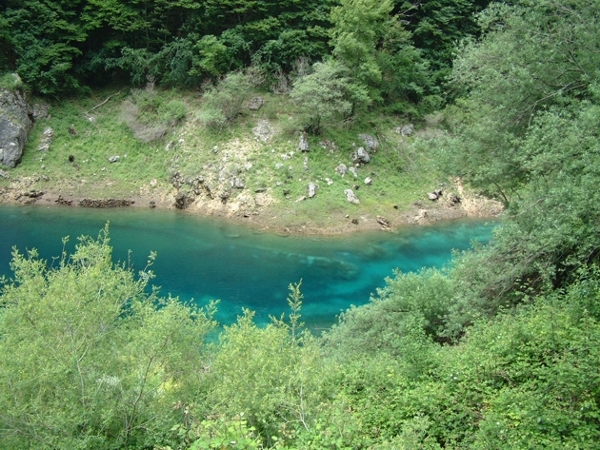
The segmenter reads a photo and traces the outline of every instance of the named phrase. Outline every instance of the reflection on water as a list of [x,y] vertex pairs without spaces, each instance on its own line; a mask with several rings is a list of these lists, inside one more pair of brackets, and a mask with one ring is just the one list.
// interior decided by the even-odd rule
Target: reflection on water
[[467,249],[473,240],[484,242],[489,240],[494,223],[482,221],[459,221],[428,227],[410,227],[398,233],[376,232],[340,237],[300,237],[258,233],[254,230],[211,219],[195,217],[173,211],[135,210],[92,210],[69,208],[15,207],[0,207],[0,274],[8,274],[11,248],[16,245],[21,252],[35,247],[47,259],[61,254],[63,236],[71,236],[71,249],[78,235],[96,235],[109,220],[115,260],[126,260],[130,249],[134,269],[144,268],[150,251],[156,251],[158,256],[153,269],[158,277],[153,282],[160,287],[163,295],[171,294],[203,305],[212,299],[220,299],[218,318],[223,324],[232,323],[245,307],[255,311],[257,323],[267,323],[270,316],[287,312],[287,288],[290,283],[303,280],[303,320],[310,325],[328,326],[338,313],[350,306],[366,303],[377,288],[384,286],[384,278],[391,275],[394,267],[404,271],[415,271],[425,266],[441,266],[450,259],[452,249]]

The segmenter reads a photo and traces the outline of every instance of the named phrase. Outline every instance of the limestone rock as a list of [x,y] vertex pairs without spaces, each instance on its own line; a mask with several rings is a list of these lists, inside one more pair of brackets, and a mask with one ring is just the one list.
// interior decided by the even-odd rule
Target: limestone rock
[[50,107],[48,104],[44,103],[34,103],[32,109],[32,113],[35,120],[48,118],[49,116],[49,111]]
[[437,189],[427,194],[429,199],[433,201],[438,200],[443,194],[443,190],[441,189]]
[[370,160],[370,156],[366,149],[363,147],[359,147],[357,151],[352,154],[352,158],[354,162],[361,164],[364,163],[368,163]]
[[115,155],[108,158],[109,163],[114,163],[118,161],[119,161],[120,157],[119,155]]
[[268,120],[261,119],[255,128],[253,128],[253,132],[257,139],[263,142],[267,142],[271,138],[273,134],[273,130]]
[[309,147],[308,136],[306,132],[302,132],[300,136],[298,147],[301,152],[307,152],[309,151]]
[[308,198],[312,198],[315,196],[316,192],[316,187],[315,183],[311,182],[309,182],[308,185]]
[[407,125],[402,125],[395,128],[396,133],[397,133],[403,136],[409,136],[413,134],[414,130],[414,125],[412,124],[405,124]]
[[428,211],[424,209],[420,209],[418,212],[418,215],[414,217],[415,222],[416,222],[419,224],[426,224],[428,221],[427,217],[428,215]]
[[232,188],[237,189],[244,189],[245,185],[243,180],[238,177],[235,177],[235,176],[231,178],[230,183]]
[[52,141],[53,141],[54,133],[53,129],[51,127],[47,127],[44,131],[38,147],[38,151],[48,151],[50,148]]
[[360,200],[359,200],[351,189],[347,189],[343,192],[346,196],[346,200],[351,203],[356,204],[360,204]]
[[390,224],[388,220],[382,216],[377,216],[376,219],[379,225],[381,225],[383,229],[388,229],[390,228]]
[[362,140],[367,148],[372,151],[375,152],[377,151],[379,144],[378,140],[374,137],[370,135],[366,134],[361,134],[357,137]]
[[348,169],[346,165],[342,163],[335,168],[335,170],[339,175],[344,176],[348,171]]
[[256,96],[251,99],[248,105],[248,109],[253,110],[257,110],[261,108],[264,103],[264,99],[262,97]]
[[372,179],[371,177],[367,177],[366,179],[365,177],[364,183],[367,185],[371,185],[372,183]]
[[330,153],[334,153],[337,149],[337,148],[336,144],[332,141],[327,139],[323,139],[325,140],[320,141],[319,145],[323,148],[329,150]]
[[32,121],[28,114],[29,108],[25,95],[21,92],[17,91],[13,92],[6,90],[0,88],[0,164],[8,167],[13,168],[21,161],[24,148],[28,140],[29,134],[33,125]]
[[350,167],[348,170],[349,174],[350,172],[354,178],[354,179],[358,178],[358,173],[355,167]]

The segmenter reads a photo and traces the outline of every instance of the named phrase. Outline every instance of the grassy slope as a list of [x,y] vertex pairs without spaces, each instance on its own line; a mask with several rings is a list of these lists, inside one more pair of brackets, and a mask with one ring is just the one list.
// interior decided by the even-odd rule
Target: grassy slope
[[[296,120],[297,110],[287,97],[261,93],[266,103],[259,111],[243,110],[242,115],[227,128],[219,131],[203,129],[195,118],[201,107],[200,94],[160,91],[152,101],[155,110],[146,113],[147,124],[160,121],[160,107],[172,100],[184,101],[187,113],[183,121],[171,128],[165,137],[152,143],[144,143],[136,139],[123,118],[123,103],[131,98],[131,92],[125,89],[118,94],[114,91],[97,92],[90,97],[64,101],[51,105],[50,117],[36,121],[21,165],[11,172],[11,180],[44,173],[51,181],[37,181],[30,187],[65,196],[96,198],[131,198],[143,192],[148,199],[173,190],[168,181],[170,174],[177,170],[184,176],[195,175],[217,170],[224,157],[235,160],[241,168],[249,162],[253,168],[243,171],[246,187],[245,192],[253,193],[255,189],[267,187],[273,202],[268,209],[269,216],[292,225],[309,222],[325,225],[332,217],[390,215],[399,214],[411,208],[416,200],[426,201],[425,192],[439,185],[441,178],[428,154],[428,146],[416,137],[403,138],[393,130],[402,123],[399,119],[372,114],[335,128],[331,127],[321,136],[310,137],[310,152],[302,155],[297,149],[299,127]],[[359,177],[355,181],[350,174],[340,178],[333,169],[340,163],[351,165],[350,153],[362,144],[358,136],[361,132],[379,137],[380,146],[370,163],[358,169]],[[265,144],[254,137],[252,130],[261,119],[269,121],[275,135]],[[37,148],[47,127],[54,129],[54,138],[49,152],[39,152]],[[356,193],[362,202],[358,206],[348,203],[342,191],[355,185],[361,186]],[[314,181],[319,187],[315,198],[301,202],[295,200],[307,193],[307,181]],[[329,151],[318,144],[323,138],[335,142],[337,150]],[[110,164],[107,159],[113,155],[120,155],[119,163]],[[373,185],[366,186],[363,180],[368,176],[373,177]],[[331,178],[335,183],[328,187],[325,178]],[[308,172],[304,167],[304,156],[308,157]],[[281,155],[295,153],[287,161]],[[70,126],[76,130],[76,136],[68,132]],[[112,94],[109,101],[93,110]],[[284,167],[277,170],[276,163],[283,163]],[[0,179],[0,187],[10,182]],[[68,162],[71,154],[75,163]]]

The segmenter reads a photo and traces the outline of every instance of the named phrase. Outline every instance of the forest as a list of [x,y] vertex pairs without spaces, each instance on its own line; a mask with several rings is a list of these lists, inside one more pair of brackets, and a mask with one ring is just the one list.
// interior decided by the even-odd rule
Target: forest
[[[332,328],[317,337],[306,330],[302,320],[302,282],[289,279],[288,315],[272,318],[272,324],[258,328],[248,310],[231,326],[219,327],[213,317],[218,301],[202,310],[151,290],[153,253],[141,272],[113,261],[108,227],[95,238],[81,238],[74,252],[65,252],[49,266],[35,251],[13,253],[12,277],[1,280],[0,302],[0,443],[6,449],[534,449],[595,449],[600,436],[600,215],[598,211],[600,168],[600,3],[591,0],[433,1],[352,0],[170,0],[3,0],[0,4],[0,67],[4,73],[16,72],[31,94],[56,98],[81,95],[110,83],[143,86],[149,81],[163,87],[208,92],[244,73],[263,80],[265,88],[288,86],[284,94],[306,107],[303,128],[312,135],[343,124],[346,119],[378,111],[419,121],[435,111],[444,123],[432,149],[441,171],[504,203],[505,212],[491,243],[456,255],[448,267],[393,275],[367,305],[346,310]],[[224,127],[233,117],[214,116]]]

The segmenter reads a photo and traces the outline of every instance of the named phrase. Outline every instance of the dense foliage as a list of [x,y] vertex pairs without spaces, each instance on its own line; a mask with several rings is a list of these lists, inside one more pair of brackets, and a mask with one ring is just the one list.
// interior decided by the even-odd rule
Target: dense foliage
[[390,0],[383,2],[367,0],[290,1],[211,0],[143,1],[74,0],[55,2],[47,0],[7,0],[0,5],[0,71],[15,70],[35,93],[50,95],[73,92],[114,81],[139,85],[151,80],[165,86],[200,87],[204,82],[250,66],[263,73],[267,82],[272,83],[302,75],[302,64],[319,62],[332,56],[357,71],[355,77],[370,88],[372,100],[384,100],[389,106],[404,101],[416,103],[433,94],[438,106],[440,89],[450,65],[452,50],[461,37],[479,33],[472,13],[488,2],[419,2],[396,5]]
[[[211,340],[212,310],[201,311],[144,291],[152,273],[143,270],[137,278],[125,266],[112,264],[106,232],[98,240],[84,239],[73,255],[64,254],[50,268],[33,253],[13,256],[14,280],[5,281],[0,300],[0,439],[6,448],[183,448],[422,449],[595,448],[600,437],[600,321],[600,234],[598,230],[599,132],[600,3],[590,0],[524,0],[488,6],[474,23],[469,15],[486,3],[433,1],[420,6],[361,0],[344,0],[336,4],[244,2],[144,2],[77,1],[52,3],[31,0],[15,4],[9,0],[2,17],[16,32],[0,36],[12,46],[2,52],[3,64],[15,64],[24,79],[50,92],[78,86],[95,63],[117,75],[117,67],[143,83],[149,74],[164,82],[218,75],[253,61],[284,71],[296,56],[327,58],[293,80],[292,99],[307,106],[305,126],[316,131],[373,104],[393,104],[394,99],[433,96],[437,92],[415,74],[448,71],[453,39],[482,30],[482,36],[463,41],[454,60],[450,81],[456,101],[444,110],[446,133],[436,141],[435,155],[447,172],[505,202],[506,215],[491,244],[457,256],[449,267],[412,274],[397,273],[367,306],[347,310],[337,325],[319,338],[304,332],[300,320],[302,296],[299,284],[290,286],[290,314],[261,329],[253,323],[250,311]],[[208,91],[209,118],[220,127],[234,116],[240,72],[234,72]],[[107,35],[112,41],[96,39],[88,52],[83,50],[90,36]],[[43,12],[50,19],[42,21],[32,11]],[[272,56],[286,53],[285,63]]]

